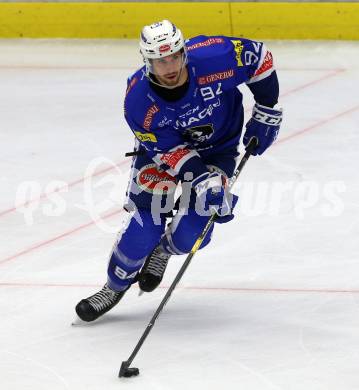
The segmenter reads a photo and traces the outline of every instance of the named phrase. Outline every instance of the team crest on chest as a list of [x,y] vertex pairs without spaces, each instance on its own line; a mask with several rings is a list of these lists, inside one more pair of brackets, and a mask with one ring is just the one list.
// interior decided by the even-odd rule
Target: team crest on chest
[[212,124],[208,124],[200,126],[195,126],[187,129],[184,133],[184,138],[189,141],[201,143],[206,141],[206,140],[210,139],[214,132],[214,129]]

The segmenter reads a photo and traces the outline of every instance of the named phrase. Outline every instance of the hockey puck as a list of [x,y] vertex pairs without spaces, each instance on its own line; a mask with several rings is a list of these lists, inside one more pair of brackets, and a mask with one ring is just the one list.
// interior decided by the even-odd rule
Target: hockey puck
[[138,376],[139,374],[139,369],[135,367],[128,367],[128,363],[126,361],[122,363],[119,374],[119,377],[124,377],[128,378],[129,377]]
[[123,374],[123,377],[127,377],[138,376],[139,374],[139,369],[134,367],[135,368],[127,368]]

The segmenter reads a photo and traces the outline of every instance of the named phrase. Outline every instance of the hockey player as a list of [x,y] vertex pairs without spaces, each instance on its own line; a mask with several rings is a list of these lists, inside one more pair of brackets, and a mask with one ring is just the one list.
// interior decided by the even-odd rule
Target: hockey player
[[[101,290],[90,297],[80,301],[76,307],[77,314],[83,321],[93,321],[105,313],[118,303],[132,284],[138,282],[140,289],[147,292],[153,291],[160,283],[171,255],[188,254],[213,212],[217,214],[216,221],[222,223],[230,221],[237,198],[231,195],[226,188],[226,180],[233,175],[243,124],[242,94],[236,87],[244,82],[253,94],[255,102],[251,118],[247,124],[243,139],[245,146],[254,135],[258,138],[259,144],[252,154],[261,155],[276,139],[282,118],[282,110],[278,105],[279,85],[271,54],[263,43],[247,39],[222,36],[198,36],[185,41],[180,30],[169,21],[165,20],[143,28],[140,41],[140,49],[145,65],[129,77],[124,106],[126,120],[136,139],[136,154],[133,160],[125,208],[129,213],[129,217],[115,244],[109,261],[107,282]],[[183,193],[175,203],[175,190],[180,182]],[[212,230],[204,240],[202,247],[209,243]],[[166,226],[171,211],[170,223]]]

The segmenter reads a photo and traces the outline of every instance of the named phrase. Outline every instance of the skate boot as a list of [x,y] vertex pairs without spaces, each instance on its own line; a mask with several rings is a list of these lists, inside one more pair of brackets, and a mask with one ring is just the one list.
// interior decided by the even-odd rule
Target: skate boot
[[138,283],[141,290],[145,292],[151,292],[158,287],[162,280],[165,271],[167,266],[168,261],[171,255],[163,251],[161,245],[158,245],[147,258],[138,276]]
[[90,322],[95,320],[104,314],[115,306],[121,299],[124,295],[128,288],[125,290],[118,292],[111,290],[106,283],[100,291],[89,297],[80,301],[76,306],[75,310],[80,319],[87,322]]

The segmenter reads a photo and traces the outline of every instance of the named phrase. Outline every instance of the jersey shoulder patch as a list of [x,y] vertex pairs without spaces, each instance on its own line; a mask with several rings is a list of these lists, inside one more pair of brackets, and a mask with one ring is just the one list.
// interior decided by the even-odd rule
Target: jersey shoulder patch
[[262,80],[271,74],[275,70],[273,62],[273,56],[264,43],[243,38],[240,39],[243,45],[243,49],[241,51],[241,60],[243,65],[247,67],[247,73],[249,77],[247,84]]

